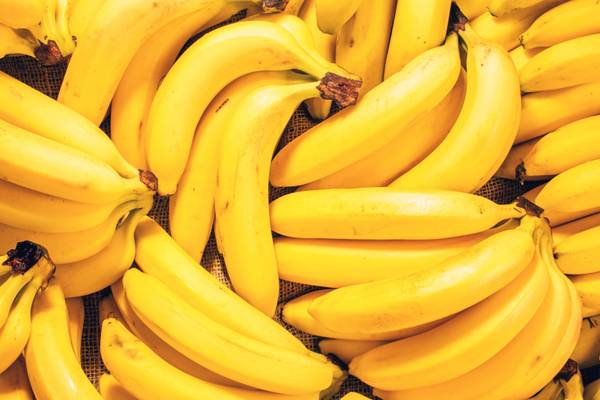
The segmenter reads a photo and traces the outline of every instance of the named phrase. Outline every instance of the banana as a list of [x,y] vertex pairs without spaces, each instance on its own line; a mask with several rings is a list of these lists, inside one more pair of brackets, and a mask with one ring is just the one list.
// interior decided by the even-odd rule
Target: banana
[[598,241],[600,234],[600,225],[573,235],[567,238],[555,247],[555,256],[557,260],[557,264],[563,273],[574,275],[600,272],[600,265],[597,260],[600,253]]
[[589,383],[585,386],[584,393],[584,400],[596,400],[600,399],[600,395],[598,394],[600,390],[600,380],[596,380],[590,383]]
[[472,20],[476,18],[487,11],[489,0],[456,0],[455,2],[459,8],[462,13],[466,16],[468,20]]
[[135,253],[134,231],[141,218],[147,214],[151,207],[150,199],[143,208],[133,210],[116,230],[109,244],[98,253],[88,258],[76,262],[57,265],[57,270],[55,276],[56,280],[61,286],[66,297],[77,297],[87,295],[98,291],[110,285],[120,278],[125,271],[130,267],[134,259]]
[[163,360],[141,341],[132,334],[117,320],[109,318],[103,322],[100,346],[102,358],[113,376],[122,384],[124,388],[138,398],[149,399],[191,399],[198,398],[230,400],[273,400],[280,399],[315,400],[319,398],[318,393],[292,396],[288,396],[216,385],[191,376],[171,366]]
[[343,400],[368,400],[369,398],[363,395],[356,392],[350,392],[345,395],[345,396],[340,399]]
[[597,272],[580,275],[574,275],[569,277],[573,283],[581,299],[583,306],[589,308],[596,309],[600,308],[600,273]]
[[528,94],[522,97],[521,122],[515,143],[521,143],[557,129],[572,122],[595,115],[600,113],[600,81],[558,90]]
[[66,303],[69,320],[69,330],[72,347],[77,358],[81,361],[81,347],[85,315],[83,299],[80,297],[75,297],[66,299]]
[[533,400],[564,400],[563,388],[559,382],[553,379],[539,392],[534,396],[529,399]]
[[596,178],[600,173],[600,160],[593,160],[569,169],[553,178],[550,182],[547,183],[537,196],[535,203],[542,208],[555,210],[561,212],[577,212],[594,209],[600,206],[600,183]]
[[600,225],[600,213],[596,213],[586,217],[584,217],[568,223],[560,225],[552,229],[553,243],[555,248],[566,239],[574,235],[589,229],[594,228]]
[[526,48],[549,47],[565,41],[583,36],[600,33],[600,4],[594,0],[577,0],[563,3],[541,15],[522,35],[521,41]]
[[[148,113],[159,86],[160,82],[170,69],[184,44],[196,33],[209,26],[206,19],[206,10],[201,10],[174,20],[163,27],[146,40],[137,51],[128,66],[115,93],[111,108],[111,137],[115,145],[130,163],[140,169],[147,169],[143,143],[143,139]],[[221,18],[225,20],[251,3],[247,2],[232,3],[228,8],[228,13]]]
[[102,399],[83,371],[73,351],[69,337],[67,309],[62,291],[56,283],[50,283],[35,302],[33,309],[30,338],[25,349],[25,357],[29,378],[36,398],[43,399],[78,399]]
[[[513,144],[519,124],[520,112],[520,95],[518,87],[518,77],[514,66],[506,51],[491,42],[481,39],[467,23],[465,31],[460,33],[467,44],[467,80],[468,84],[463,107],[456,122],[442,143],[426,158],[389,185],[399,189],[443,189],[474,192],[481,188],[494,174],[501,165]],[[495,113],[497,109],[507,110],[504,114]],[[481,132],[489,132],[482,137]]]
[[13,304],[21,291],[34,277],[35,270],[31,269],[24,273],[18,272],[13,269],[7,278],[2,283],[0,286],[0,327],[3,327],[9,317]]
[[99,303],[98,310],[98,322],[101,327],[103,321],[108,318],[114,318],[122,322],[130,328],[128,324],[124,319],[118,307],[112,294],[108,294],[107,296],[101,298]]
[[[155,334],[184,355],[211,370],[230,379],[255,388],[283,394],[309,394],[324,390],[332,384],[334,371],[331,365],[308,356],[266,344],[238,333],[214,321],[194,308],[158,280],[135,269],[131,269],[124,274],[123,283],[127,299],[137,315]],[[234,356],[236,363],[229,362],[230,356]],[[206,345],[200,347],[196,345],[199,341]],[[223,354],[230,355],[224,359]]]
[[594,317],[600,315],[600,308],[596,309],[596,308],[585,307],[587,306],[582,305],[582,317],[585,318]]
[[[600,206],[595,209],[592,209],[575,212],[561,212],[548,208],[544,210],[543,216],[550,221],[550,226],[554,228],[556,227],[594,214],[600,212]],[[535,203],[537,197],[546,185],[547,184],[542,184],[524,194],[523,197]]]
[[319,29],[323,32],[329,34],[336,34],[348,20],[350,20],[363,2],[363,0],[341,0],[337,1],[321,0],[316,0],[316,15]]
[[509,53],[518,72],[520,72],[525,65],[536,55],[540,52],[544,50],[544,48],[540,48],[528,49],[525,48],[521,45],[511,50]]
[[132,395],[127,392],[124,388],[113,376],[109,374],[104,373],[100,376],[98,384],[100,393],[105,400],[137,400]]
[[99,12],[102,6],[106,0],[70,0],[69,15],[68,21],[69,25],[69,30],[75,41],[77,43],[79,38],[83,36],[87,27],[91,25]]
[[423,271],[441,262],[466,250],[500,230],[510,229],[519,224],[512,220],[496,228],[481,233],[449,239],[431,240],[391,241],[295,239],[279,237],[274,240],[275,249],[280,279],[315,286],[336,288],[374,281],[407,276],[414,273]]
[[446,35],[451,4],[451,0],[404,0],[397,3],[385,66],[385,79],[402,70],[409,62],[422,53],[443,43]]
[[[265,21],[243,21],[238,23],[222,27],[204,36],[190,47],[178,60],[162,82],[151,107],[145,140],[148,166],[158,178],[159,192],[163,194],[173,194],[187,163],[195,129],[202,114],[216,94],[230,82],[241,76],[253,71],[299,69],[318,79],[327,76],[321,88],[324,97],[333,98],[345,106],[353,103],[356,99],[355,82],[344,76],[351,76],[334,64],[327,62],[314,50],[303,48],[293,35],[276,23]],[[342,90],[330,91],[331,86],[345,86]],[[206,62],[206,54],[211,54],[210,62]],[[237,56],[235,65],[229,61]],[[172,115],[180,115],[174,121]],[[297,18],[288,14],[288,18]]]
[[[103,120],[112,98],[125,71],[142,43],[162,27],[179,17],[195,12],[203,11],[207,22],[221,11],[222,7],[232,2],[228,0],[190,0],[178,1],[170,0],[156,3],[139,0],[123,2],[119,0],[105,0],[92,22],[78,39],[77,51],[72,55],[59,95],[59,101],[83,115],[97,125]],[[286,4],[276,0],[271,2],[274,8],[280,8]],[[262,2],[256,0],[257,5]]]
[[31,390],[24,362],[20,356],[11,366],[0,375],[0,399],[3,400],[36,400],[35,399]]
[[600,33],[568,40],[547,48],[532,58],[523,68],[520,72],[521,89],[524,93],[560,89],[587,83],[595,82],[600,79],[600,73],[597,72],[600,67],[600,63],[596,60],[600,59]]
[[600,364],[600,329],[599,325],[600,321],[599,317],[592,317],[583,319],[580,335],[575,349],[570,357],[572,360],[576,361],[580,368],[585,369]]
[[317,299],[331,292],[331,290],[315,290],[292,300],[286,303],[282,312],[282,317],[285,322],[299,330],[314,336],[318,336],[336,339],[368,341],[386,341],[408,337],[425,332],[443,323],[446,319],[437,321],[405,329],[391,331],[379,333],[347,332],[339,332],[328,328],[314,318],[308,311],[310,305]]
[[13,0],[0,0],[0,24],[1,24],[15,28],[28,28],[42,22],[44,12],[44,2],[40,0],[21,0],[17,1]]
[[32,57],[35,57],[35,51],[38,45],[33,38],[21,35],[21,31],[17,31],[5,25],[0,23],[0,59],[10,55],[24,55]]
[[561,2],[556,0],[490,0],[488,7],[489,11],[495,16],[499,17],[521,11],[525,11],[535,7],[551,6]]
[[[0,145],[4,150],[0,156],[0,163],[3,167],[3,179],[9,182],[23,187],[70,200],[93,204],[101,204],[111,202],[130,194],[141,194],[149,192],[149,188],[137,177],[131,178],[123,178],[107,164],[81,151],[68,146],[37,135],[0,120]],[[27,159],[27,163],[22,162]]]
[[0,72],[0,119],[26,130],[52,140],[82,151],[114,168],[120,175],[126,178],[137,177],[140,172],[125,161],[106,134],[84,117],[53,99],[23,83],[5,73]]
[[322,339],[318,345],[321,353],[329,355],[333,355],[348,365],[354,358],[371,350],[387,343],[386,341],[363,341],[355,340],[333,339]]
[[344,239],[407,240],[439,239],[456,237],[485,231],[502,221],[523,216],[525,211],[516,205],[498,205],[483,197],[466,193],[436,190],[417,192],[409,192],[386,187],[382,188],[328,189],[290,193],[272,202],[270,209],[272,230],[282,235],[299,238]]
[[559,383],[563,390],[565,400],[583,400],[584,389],[582,376],[576,362],[570,359],[557,376]]
[[526,218],[522,229],[515,229],[498,233],[475,245],[470,249],[432,267],[426,271],[410,275],[406,277],[362,284],[336,289],[312,302],[309,307],[309,313],[318,321],[330,329],[342,332],[356,332],[375,333],[412,327],[444,318],[466,309],[491,295],[509,283],[525,269],[533,257],[535,248],[531,235],[528,231],[530,224]]
[[135,234],[136,248],[136,263],[145,273],[156,278],[173,290],[196,309],[217,322],[256,340],[265,341],[270,345],[301,353],[307,353],[305,346],[284,328],[249,304],[223,284],[186,254],[158,224],[149,218],[144,218],[138,226]]
[[456,121],[463,103],[466,85],[464,73],[462,73],[454,88],[439,104],[399,132],[393,141],[366,157],[328,176],[302,186],[298,190],[306,190],[332,188],[370,187],[385,186],[428,156],[444,139]]
[[[353,359],[349,369],[350,374],[374,387],[384,390],[406,390],[443,383],[469,372],[493,357],[514,339],[533,317],[541,305],[548,290],[550,279],[547,265],[537,254],[526,269],[513,281],[505,287],[481,302],[459,314],[447,322],[425,333],[390,343],[371,350]],[[436,371],[432,373],[423,371]]]
[[355,107],[350,107],[336,114],[294,140],[282,149],[273,160],[271,171],[271,183],[275,186],[295,186],[304,184],[320,179],[344,168],[365,157],[391,142],[399,130],[406,128],[420,115],[431,110],[444,99],[454,86],[460,74],[460,66],[456,34],[451,34],[444,45],[427,51],[408,64],[403,70],[374,88],[360,99]]
[[304,3],[304,0],[289,0],[287,3],[283,12],[288,14],[297,15],[300,13]]
[[495,176],[506,179],[517,180],[521,183],[528,181],[532,181],[550,179],[551,175],[547,176],[525,174],[523,163],[523,161],[533,149],[539,141],[538,139],[533,139],[533,140],[513,146],[503,163],[495,174]]

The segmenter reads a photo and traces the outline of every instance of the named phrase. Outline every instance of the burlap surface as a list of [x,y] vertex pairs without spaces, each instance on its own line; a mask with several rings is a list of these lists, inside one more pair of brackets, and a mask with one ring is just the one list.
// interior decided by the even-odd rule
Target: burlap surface
[[[0,60],[0,69],[52,97],[57,96],[65,69],[65,64],[51,67],[42,67],[35,60],[24,57],[14,57]],[[100,358],[99,349],[98,301],[104,293],[100,292],[85,297],[85,318],[84,335],[82,345],[82,364],[85,371],[92,382],[96,383],[98,378],[105,369]],[[508,203],[514,200],[522,192],[513,181],[498,179],[493,179],[479,193],[499,203]],[[221,281],[229,284],[222,257],[218,253],[214,239],[211,237],[202,260],[202,265]],[[279,148],[311,127],[316,123],[310,120],[304,107],[300,107],[294,115],[285,131]],[[282,281],[281,285],[280,302],[284,302],[313,289],[309,286]],[[163,227],[168,228],[168,202],[164,199],[158,199],[151,214]],[[344,385],[340,395],[336,399],[348,391],[357,391],[372,397],[369,388],[355,379],[351,377]],[[316,349],[317,338],[307,335],[287,326],[293,332],[311,348]],[[290,191],[290,189],[271,190],[271,199],[276,198]],[[109,135],[109,124],[106,120],[101,126]],[[280,315],[281,305],[278,314],[278,319],[281,323]]]

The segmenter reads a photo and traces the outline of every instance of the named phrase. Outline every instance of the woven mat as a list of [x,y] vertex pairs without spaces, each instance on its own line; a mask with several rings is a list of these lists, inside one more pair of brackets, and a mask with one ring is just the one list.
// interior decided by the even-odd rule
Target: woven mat
[[[50,67],[42,67],[35,60],[25,57],[13,57],[0,60],[0,70],[5,72],[54,98],[57,96],[66,67],[62,65]],[[91,381],[95,384],[102,373],[106,371],[102,363],[99,352],[98,302],[105,292],[100,292],[85,297],[85,322],[81,355],[81,361],[84,369]],[[494,179],[481,189],[480,194],[499,203],[509,203],[522,193],[518,186],[512,181],[501,179]],[[217,250],[214,236],[211,237],[202,259],[202,265],[221,281],[230,285],[224,266],[224,262]],[[279,148],[294,138],[300,135],[316,123],[309,118],[304,107],[300,107],[296,112],[288,125],[280,143]],[[281,281],[280,304],[314,289],[310,286]],[[165,198],[157,199],[150,215],[166,229],[168,225],[168,202]],[[339,399],[343,394],[349,391],[356,391],[372,397],[371,391],[368,386],[351,377],[344,385],[341,392],[335,399]],[[302,340],[310,349],[316,350],[317,338],[300,332],[291,327],[285,326]],[[271,189],[271,200],[292,191],[291,189]],[[108,118],[101,126],[109,134]],[[281,320],[281,304],[277,314],[278,321],[285,325]]]

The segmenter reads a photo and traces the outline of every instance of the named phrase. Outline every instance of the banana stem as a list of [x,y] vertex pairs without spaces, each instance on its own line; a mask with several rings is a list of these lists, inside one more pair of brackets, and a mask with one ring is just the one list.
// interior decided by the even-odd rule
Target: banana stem
[[14,249],[8,251],[7,258],[2,264],[6,266],[10,266],[14,274],[24,274],[34,266],[43,257],[49,259],[47,250],[38,244],[28,241],[18,242]]
[[334,100],[340,107],[344,108],[356,104],[358,97],[360,88],[363,83],[359,80],[355,80],[343,77],[334,73],[328,72],[321,80],[318,88],[323,99]]
[[289,0],[262,0],[262,7],[264,12],[267,13],[271,13],[284,11],[287,5],[288,1]]

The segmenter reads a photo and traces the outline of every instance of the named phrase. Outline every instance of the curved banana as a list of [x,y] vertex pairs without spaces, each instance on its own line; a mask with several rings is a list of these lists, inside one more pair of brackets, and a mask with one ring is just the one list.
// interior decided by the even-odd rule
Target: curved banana
[[580,368],[588,368],[600,364],[600,319],[597,317],[592,317],[590,318],[584,318],[582,324],[580,335],[576,346],[570,358],[575,361],[576,361]]
[[304,3],[304,0],[288,0],[287,3],[283,12],[287,14],[298,15],[300,15],[299,14]]
[[488,6],[489,11],[495,16],[499,17],[514,13],[521,11],[526,11],[536,7],[551,6],[561,2],[561,0],[490,0]]
[[[550,226],[554,228],[573,221],[576,221],[582,218],[590,216],[596,213],[600,212],[600,205],[597,208],[587,209],[575,212],[560,212],[550,208],[544,209],[543,216],[550,221]],[[546,184],[543,184],[531,190],[522,196],[535,203],[537,197],[541,191],[545,188]]]
[[600,113],[600,81],[558,90],[527,94],[522,99],[521,122],[515,143],[521,143],[557,129],[572,122],[595,115]]
[[407,171],[430,154],[444,139],[456,121],[463,103],[466,86],[466,81],[463,73],[450,93],[434,108],[417,119],[397,134],[394,140],[378,150],[364,158],[330,175],[300,187],[299,190],[386,186],[403,173]]
[[254,339],[264,341],[271,345],[302,353],[308,352],[304,345],[284,328],[249,304],[223,284],[191,258],[186,253],[157,223],[149,218],[145,218],[141,221],[136,230],[135,238],[136,242],[136,263],[145,273],[156,278],[173,290],[196,309],[219,323]]
[[522,45],[515,48],[509,52],[509,54],[515,65],[517,72],[520,72],[525,65],[530,61],[532,57],[536,55],[540,52],[544,50],[544,48],[540,48],[528,49],[524,48]]
[[98,253],[88,258],[72,263],[57,265],[57,270],[55,276],[56,280],[61,286],[66,297],[77,297],[87,295],[98,291],[110,285],[120,278],[125,271],[130,267],[134,259],[135,253],[134,231],[141,218],[146,215],[151,207],[151,203],[140,209],[133,210],[115,232],[109,244]]
[[282,317],[284,321],[300,331],[316,336],[336,339],[370,341],[386,341],[408,337],[425,332],[441,324],[444,320],[437,321],[410,328],[380,333],[346,332],[337,332],[326,327],[312,316],[308,311],[310,305],[317,299],[331,292],[331,290],[315,290],[294,299],[286,303],[282,312]]
[[81,151],[68,146],[37,135],[0,120],[0,146],[4,149],[0,154],[0,162],[3,166],[4,171],[2,178],[9,182],[23,187],[70,200],[93,204],[101,204],[115,201],[127,195],[148,193],[149,189],[138,177],[130,178],[123,178],[107,164]]
[[319,398],[318,393],[292,396],[286,396],[263,392],[228,387],[210,383],[191,376],[173,367],[163,360],[141,341],[128,331],[121,323],[114,319],[108,319],[103,322],[100,347],[102,358],[113,376],[122,384],[125,389],[137,397],[150,400],[169,399],[174,400],[200,398],[226,400],[276,400],[280,399],[315,400]]
[[328,189],[290,193],[272,202],[270,209],[272,230],[282,235],[299,238],[343,239],[410,240],[439,239],[456,237],[485,231],[502,221],[523,216],[524,210],[515,205],[498,205],[483,197],[466,193],[436,190],[419,192],[409,192],[386,187],[382,188]]
[[578,293],[584,307],[594,309],[600,309],[600,272],[569,276],[569,278],[573,283]]
[[553,243],[555,248],[561,243],[568,238],[574,235],[587,230],[593,228],[600,226],[600,213],[596,213],[576,220],[565,224],[560,225],[552,229]]
[[28,28],[42,22],[44,14],[44,1],[38,0],[0,0],[0,24],[1,24],[15,28]]
[[[460,33],[467,44],[467,88],[464,105],[455,124],[442,143],[426,158],[389,185],[399,189],[443,189],[474,192],[481,188],[494,174],[501,165],[513,144],[519,124],[520,112],[520,95],[516,70],[507,52],[493,43],[481,39],[467,23],[466,30]],[[501,115],[494,112],[499,109],[507,110]],[[490,133],[482,136],[481,131]]]
[[600,4],[594,0],[578,0],[576,1],[568,1],[559,5],[543,14],[522,34],[521,41],[526,48],[549,47],[568,40],[583,36],[600,33]]
[[316,0],[316,15],[319,29],[323,32],[329,34],[336,34],[347,21],[351,19],[364,0],[340,0],[336,1],[322,0]]
[[371,350],[387,343],[386,341],[363,341],[355,340],[333,339],[322,339],[318,344],[320,352],[327,355],[333,355],[348,365],[354,358]]
[[69,322],[69,330],[72,347],[77,358],[81,361],[81,347],[85,314],[83,299],[80,297],[74,297],[72,298],[66,299],[66,304],[68,312]]
[[597,261],[600,255],[600,245],[598,241],[600,238],[600,226],[596,226],[573,235],[567,238],[555,247],[554,251],[558,266],[564,273],[573,275],[600,272],[600,263]]
[[474,19],[482,14],[487,11],[488,3],[489,5],[489,0],[455,0],[456,5],[458,6],[460,10],[467,18],[470,21]]
[[29,377],[33,391],[38,399],[66,400],[70,399],[75,400],[89,399],[102,400],[102,396],[98,393],[83,371],[73,351],[69,337],[67,309],[62,291],[56,283],[50,283],[35,302],[33,309],[30,338],[25,349],[25,358]]
[[37,49],[38,45],[33,37],[24,36],[15,30],[5,25],[0,23],[0,58],[11,55],[24,55],[32,57],[35,57],[35,50]]
[[35,400],[29,382],[24,362],[22,357],[20,357],[6,370],[0,374],[0,399],[5,400]]
[[386,60],[384,77],[386,79],[403,69],[409,62],[422,53],[443,43],[447,31],[451,0],[404,0],[397,3],[391,36]]
[[[250,338],[221,325],[195,309],[160,281],[135,269],[131,269],[124,274],[123,283],[128,301],[141,320],[158,336],[184,355],[211,370],[230,379],[255,388],[283,394],[308,394],[318,392],[327,388],[332,384],[334,371],[330,364],[286,349],[278,348]],[[236,363],[229,363],[230,357],[223,358],[224,352],[235,358]],[[202,342],[206,346],[197,346],[198,341]],[[264,373],[269,371],[278,373]]]
[[524,170],[523,161],[533,149],[536,145],[539,139],[533,139],[533,140],[513,146],[503,163],[495,174],[496,177],[513,180],[517,179],[522,182],[527,181],[545,180],[551,178],[551,175],[545,176],[525,174]]
[[563,389],[562,385],[557,381],[553,379],[541,390],[534,396],[529,399],[533,400],[564,400]]
[[534,316],[544,299],[550,283],[548,268],[540,256],[536,255],[526,269],[508,285],[481,302],[459,314],[447,322],[427,332],[378,347],[354,358],[349,367],[349,372],[364,382],[383,390],[406,390],[443,383],[467,373],[490,359],[512,341]]
[[584,400],[598,400],[600,397],[600,379],[599,379],[587,384],[584,389]]
[[356,106],[345,109],[300,136],[287,145],[274,158],[271,169],[271,183],[275,186],[295,186],[304,184],[320,179],[344,168],[365,157],[391,142],[399,130],[406,128],[421,114],[429,111],[442,101],[454,86],[460,74],[460,66],[456,35],[452,34],[448,38],[445,45],[430,50],[417,57],[399,73],[379,85],[363,96],[358,102]]
[[335,288],[392,278],[404,277],[424,270],[464,251],[501,230],[514,228],[517,223],[513,219],[497,228],[480,233],[451,239],[391,241],[297,239],[280,237],[274,239],[275,250],[280,279],[315,286]]
[[[114,318],[122,322],[130,328],[128,324],[124,319],[112,294],[108,294],[107,296],[101,298],[99,302],[98,309],[98,322],[101,327],[103,320],[110,318]],[[111,285],[111,292],[113,286],[117,283]]]
[[99,12],[100,9],[106,0],[70,0],[69,7],[69,19],[68,17],[69,30],[75,41],[77,43],[79,39],[83,36],[87,27],[91,25]]
[[124,387],[115,379],[113,375],[104,373],[100,377],[98,383],[99,391],[102,396],[105,400],[137,400],[130,393],[126,391]]
[[426,271],[404,277],[357,285],[336,289],[312,302],[309,307],[310,314],[328,328],[342,332],[356,332],[375,333],[412,327],[447,317],[478,303],[508,284],[525,269],[533,257],[535,248],[531,235],[527,230],[529,223],[524,223],[525,229],[515,229],[498,233],[475,245],[470,249],[432,267]]
[[[562,377],[563,371],[567,366],[564,367],[558,375],[558,379],[561,387],[562,387],[565,400],[583,400],[584,389],[583,382],[583,378],[580,371],[575,363],[576,372],[568,379],[566,379],[568,376]],[[566,363],[568,365],[573,362],[570,360]],[[571,372],[569,370],[569,375]]]
[[137,169],[128,164],[106,134],[84,117],[60,103],[3,72],[0,72],[0,119],[33,133],[82,151],[114,168],[120,175],[126,178],[138,177],[139,173]]
[[526,92],[534,92],[561,89],[587,83],[595,82],[600,79],[600,61],[600,33],[569,40],[549,47],[533,57],[523,68],[520,72],[521,91]]
[[28,283],[33,279],[35,270],[31,269],[24,273],[17,271],[13,268],[7,278],[4,279],[0,286],[0,328],[5,324],[10,315],[14,303],[19,294]]

